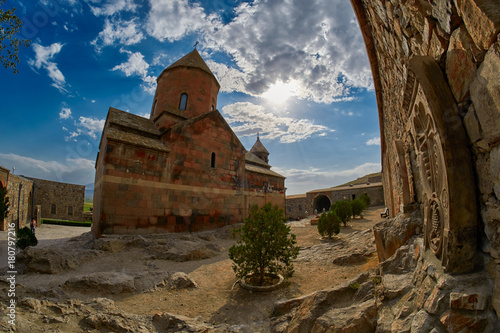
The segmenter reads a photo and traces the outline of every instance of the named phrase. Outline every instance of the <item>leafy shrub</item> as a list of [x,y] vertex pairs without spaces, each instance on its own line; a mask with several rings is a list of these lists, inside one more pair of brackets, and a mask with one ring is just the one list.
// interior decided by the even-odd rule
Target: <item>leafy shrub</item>
[[271,205],[271,203],[267,203],[259,209],[257,205],[251,208],[249,217],[245,219],[244,225],[239,229],[233,231],[234,236],[240,236],[240,240],[229,249],[229,257],[233,262],[233,270],[238,278],[243,279],[250,275],[259,277],[251,281],[257,285],[264,285],[266,275],[275,275],[280,273],[286,278],[291,277],[294,273],[292,260],[296,258],[298,254],[299,248],[295,246],[296,242],[296,236],[290,233],[290,227],[286,225],[283,210]]
[[351,201],[352,215],[353,217],[358,216],[363,217],[362,214],[362,213],[366,208],[364,202],[360,200],[362,199],[357,198]]
[[39,243],[36,237],[31,230],[27,227],[23,227],[23,228],[17,230],[16,232],[16,236],[17,240],[16,243],[16,247],[21,248],[19,249],[24,249],[29,246],[35,246]]
[[317,224],[318,232],[324,237],[326,237],[331,238],[333,234],[337,235],[340,231],[340,225],[341,221],[340,220],[335,214],[332,210],[328,213],[323,213],[320,217]]
[[345,201],[341,200],[336,202],[334,207],[334,212],[338,217],[344,225],[344,227],[347,226],[347,222],[351,220],[352,213],[352,209],[351,204],[349,201]]
[[361,200],[362,201],[364,205],[364,209],[367,209],[370,205],[371,200],[368,194],[366,193],[364,193],[360,195],[359,200]]

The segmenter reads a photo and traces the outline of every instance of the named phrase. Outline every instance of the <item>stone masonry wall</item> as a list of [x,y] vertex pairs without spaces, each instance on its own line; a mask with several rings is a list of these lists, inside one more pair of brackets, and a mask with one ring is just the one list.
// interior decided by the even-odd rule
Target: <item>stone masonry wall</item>
[[313,212],[312,204],[306,194],[302,195],[294,195],[286,197],[286,217],[290,220],[297,220],[302,219],[312,214]]
[[315,206],[315,200],[320,197],[326,196],[330,202],[331,205],[340,200],[352,200],[365,193],[368,194],[371,200],[370,205],[373,206],[380,206],[384,204],[384,191],[381,183],[377,184],[348,186],[322,190],[312,191],[302,196],[291,196],[286,198],[286,216],[290,219],[300,219],[315,213],[315,210],[319,210]]
[[7,185],[9,201],[9,212],[2,225],[2,230],[6,230],[7,223],[14,223],[18,228],[22,228],[30,223],[32,215],[32,197],[33,185],[32,181],[21,176],[10,174]]
[[[439,106],[440,93],[436,93],[437,100],[429,100],[428,91],[411,92],[414,81],[410,67],[411,60],[424,55],[437,64],[436,69],[444,79],[446,87],[436,85],[430,88],[437,92],[443,89],[450,91],[455,107],[444,112],[453,112],[453,116],[440,118],[432,126],[443,133],[464,129],[467,136],[465,145],[441,152],[446,156],[438,163],[444,163],[447,176],[453,176],[453,156],[466,152],[471,156],[473,176],[462,175],[465,184],[470,183],[477,195],[467,200],[479,204],[477,218],[478,231],[476,236],[475,221],[470,221],[471,228],[461,225],[463,231],[451,230],[445,231],[455,235],[450,240],[477,243],[477,250],[485,256],[477,264],[487,266],[495,285],[493,304],[499,314],[500,308],[500,256],[500,50],[500,12],[497,0],[440,0],[430,1],[408,0],[351,0],[364,37],[372,69],[381,126],[381,142],[385,201],[390,210],[392,216],[396,216],[406,204],[415,202],[426,205],[424,169],[427,165],[421,163],[422,153],[415,150],[421,137],[413,135],[407,121],[409,116],[406,112],[415,96],[426,96],[429,102]],[[465,194],[453,192],[450,197],[455,200]],[[457,250],[452,243],[446,250],[454,254]],[[435,177],[436,173],[430,173],[428,177]],[[456,315],[456,311],[451,310],[450,315]],[[425,151],[430,147],[420,146]],[[455,121],[455,111],[459,120]],[[475,266],[473,261],[468,268]],[[424,102],[422,111],[427,107]],[[443,201],[445,208],[448,201]]]
[[83,213],[84,207],[85,186],[51,181],[28,177],[34,184],[34,189],[35,205],[41,205],[41,217],[43,218],[63,220],[84,221]]

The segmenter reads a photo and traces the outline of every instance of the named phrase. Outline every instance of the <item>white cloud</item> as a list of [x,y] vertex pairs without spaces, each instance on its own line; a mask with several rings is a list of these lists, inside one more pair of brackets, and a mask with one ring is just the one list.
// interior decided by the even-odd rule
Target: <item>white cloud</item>
[[130,11],[134,12],[137,7],[133,0],[108,0],[104,5],[100,7],[89,5],[93,14],[96,16],[106,15],[104,16],[111,16],[121,11]]
[[[312,0],[300,2],[296,0],[292,6],[288,1],[258,1],[251,3],[242,3],[235,11],[237,15],[232,21],[225,25],[219,23],[210,25],[204,30],[202,47],[231,55],[239,72],[233,71],[228,73],[244,82],[239,82],[230,88],[259,97],[278,81],[286,83],[293,79],[298,81],[299,88],[295,92],[295,97],[326,103],[341,101],[351,98],[352,88],[372,88],[371,73],[363,41],[352,7],[348,1],[336,0]],[[219,77],[225,78],[229,71],[225,67],[213,68]]]
[[198,3],[185,0],[171,0],[167,1],[161,0],[150,0],[151,9],[148,16],[147,29],[149,34],[160,41],[168,40],[170,42],[178,40],[193,32],[208,28],[208,24],[216,24],[217,17],[215,15],[207,16],[202,8]]
[[280,116],[266,111],[264,107],[247,102],[239,102],[221,108],[226,120],[231,126],[237,135],[242,136],[252,136],[260,133],[262,138],[267,139],[278,139],[283,143],[290,143],[303,140],[315,135],[322,136],[329,132],[335,131],[323,125],[316,125],[311,121],[307,119],[295,119],[288,117]]
[[135,18],[129,21],[114,20],[106,19],[103,31],[100,32],[96,39],[95,39],[90,43],[95,46],[99,52],[102,46],[106,46],[113,45],[116,41],[123,45],[132,45],[141,42],[144,37],[143,33],[141,32]]
[[14,166],[16,169],[15,174],[19,175],[56,181],[73,183],[82,185],[89,184],[94,182],[95,168],[94,170],[95,161],[83,158],[77,158],[73,159],[67,158],[64,162],[39,160],[29,157],[13,154],[6,154],[0,153],[0,165],[10,169]]
[[381,145],[380,138],[381,137],[377,137],[370,139],[367,141],[366,140],[366,145],[376,145],[380,146]]
[[147,93],[153,94],[156,88],[156,77],[148,75],[147,76],[149,65],[144,59],[144,56],[139,52],[132,53],[132,52],[124,50],[120,51],[129,54],[129,59],[125,62],[116,66],[112,69],[113,71],[120,70],[127,76],[138,75],[143,81],[142,87]]
[[105,121],[105,119],[101,119],[91,118],[80,116],[79,119],[79,127],[87,130],[86,134],[90,136],[94,139],[98,138],[96,133],[101,133],[104,127]]
[[380,172],[382,166],[378,163],[366,163],[348,169],[338,170],[314,168],[312,167],[308,169],[289,169],[273,168],[273,170],[287,177],[286,184],[288,188],[294,188],[293,192],[287,193],[287,195],[307,193],[306,192],[314,190],[329,188],[348,182],[371,173]]
[[35,59],[31,59],[27,62],[33,67],[33,66],[37,69],[43,68],[47,70],[49,76],[53,81],[52,85],[56,88],[61,92],[68,92],[64,87],[66,85],[65,78],[61,71],[58,68],[56,63],[51,61],[61,50],[64,44],[57,43],[53,43],[52,45],[45,47],[37,43],[33,43],[33,49],[35,52]]
[[68,108],[63,107],[60,112],[59,114],[59,118],[62,119],[68,119],[72,117],[71,114],[71,110]]
[[132,53],[132,52],[121,50],[121,52],[129,53],[129,58],[126,62],[116,66],[112,69],[113,71],[120,70],[127,76],[130,76],[134,74],[138,75],[142,77],[147,77],[147,69],[149,68],[149,64],[144,60],[144,56],[139,52]]
[[86,117],[80,116],[77,121],[74,122],[75,129],[71,131],[64,127],[62,129],[69,133],[65,138],[66,141],[77,141],[77,138],[83,135],[87,135],[88,136],[95,140],[98,138],[98,134],[102,133],[103,127],[104,129],[105,119],[99,119],[90,117]]

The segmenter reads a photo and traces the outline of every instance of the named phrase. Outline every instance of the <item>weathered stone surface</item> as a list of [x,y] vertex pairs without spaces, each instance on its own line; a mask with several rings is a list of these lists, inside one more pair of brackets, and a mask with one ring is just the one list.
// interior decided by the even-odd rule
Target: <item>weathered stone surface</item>
[[416,263],[416,259],[414,255],[416,244],[410,241],[408,245],[402,246],[388,259],[380,263],[380,269],[383,274],[403,274],[407,273],[411,271],[415,268]]
[[[180,262],[195,260],[206,259],[214,256],[218,253],[214,251],[215,247],[213,246],[207,247],[207,244],[186,240],[176,241],[175,246],[165,245],[161,245],[151,246],[148,250],[151,259],[159,259],[170,260]],[[222,250],[219,247],[218,250]]]
[[358,333],[366,332],[373,332],[376,326],[376,304],[374,298],[365,302],[353,305],[349,307],[341,308],[334,308],[317,318],[312,328],[311,332],[336,332],[334,331]]
[[193,280],[186,274],[182,272],[178,272],[173,274],[169,281],[169,285],[171,289],[179,289],[196,288],[198,287],[196,282]]
[[476,45],[482,49],[487,50],[493,42],[500,29],[500,15],[498,12],[498,4],[493,0],[454,0],[465,24]]
[[159,331],[164,332],[208,332],[210,328],[214,328],[212,326],[205,323],[199,320],[187,317],[181,315],[177,315],[168,313],[159,313],[154,315],[152,321]]
[[96,239],[94,243],[94,248],[97,250],[106,251],[113,252],[111,253],[117,252],[125,248],[127,244],[127,241],[121,239],[109,238],[99,238],[101,239]]
[[413,273],[408,273],[400,275],[392,274],[386,274],[382,276],[382,284],[384,288],[384,296],[389,299],[393,299],[401,296],[407,293],[412,287],[412,279]]
[[424,310],[420,310],[415,316],[412,321],[411,326],[411,332],[414,333],[420,333],[429,332],[434,328],[436,327],[436,322],[437,320],[430,315]]
[[473,47],[473,43],[464,26],[461,26],[452,33],[446,57],[446,73],[451,90],[457,102],[462,102],[467,95],[469,85],[476,72],[476,67],[471,49]]
[[406,241],[423,230],[423,221],[418,212],[414,212],[409,216],[400,215],[395,218],[379,223],[373,227],[373,231],[377,248],[377,252],[380,263],[393,255],[397,249],[404,245]]
[[92,259],[101,255],[100,251],[81,249],[76,249],[42,248],[35,248],[29,247],[18,254],[16,261],[18,271],[26,273],[32,273],[55,274],[68,270],[73,269]]
[[[492,328],[488,318],[486,315],[477,312],[465,313],[452,310],[448,310],[441,316],[440,320],[441,322],[448,332],[459,332],[465,329],[470,332],[490,332]],[[490,330],[486,329],[490,326]]]
[[434,288],[424,304],[424,308],[428,313],[432,314],[436,314],[445,306],[445,302],[444,300],[446,296],[446,293],[436,286]]
[[500,137],[500,43],[497,41],[487,53],[483,62],[479,68],[475,77],[471,83],[470,92],[483,133],[483,139],[490,143],[496,142]]
[[416,291],[416,303],[418,308],[423,308],[424,305],[427,299],[431,293],[435,286],[435,281],[434,283],[433,279],[428,276],[424,279],[424,280],[422,284]]
[[467,113],[464,118],[464,123],[469,139],[469,143],[474,143],[480,140],[482,136],[481,135],[481,131],[479,123],[476,115],[475,110],[473,105],[471,105]]
[[493,189],[498,200],[499,198],[500,200],[500,145],[498,145],[491,150],[490,157],[490,167],[492,178],[493,185]]
[[491,295],[485,295],[485,290],[482,292],[473,293],[467,292],[469,293],[464,293],[452,292],[450,295],[450,308],[455,309],[478,310],[484,310],[486,306],[487,298]]
[[146,272],[133,274],[129,274],[120,272],[100,272],[79,276],[68,279],[64,285],[64,289],[71,289],[79,292],[88,293],[94,293],[117,294],[135,292],[141,292],[173,285],[176,289],[180,289],[188,287],[190,283],[195,283],[187,279],[183,280],[185,273],[178,273],[174,282],[169,272]]
[[91,290],[94,292],[99,292],[112,294],[129,293],[135,290],[134,281],[134,276],[125,273],[113,272],[100,272],[83,276],[70,278],[64,285],[65,288],[69,288],[80,291]]
[[[295,299],[286,301],[278,302],[272,312],[274,316],[280,316],[273,319],[272,327],[274,332],[325,332],[328,325],[339,325],[338,330],[345,329],[346,332],[351,332],[357,324],[366,327],[373,327],[376,316],[375,305],[373,298],[364,300],[361,304],[352,304],[357,300],[364,299],[363,296],[357,293],[360,289],[369,294],[369,288],[353,288],[354,285],[361,287],[372,279],[368,273],[363,273],[357,277],[335,288],[320,291]],[[334,317],[343,316],[343,323],[338,322]],[[350,321],[345,318],[355,317],[354,321]]]

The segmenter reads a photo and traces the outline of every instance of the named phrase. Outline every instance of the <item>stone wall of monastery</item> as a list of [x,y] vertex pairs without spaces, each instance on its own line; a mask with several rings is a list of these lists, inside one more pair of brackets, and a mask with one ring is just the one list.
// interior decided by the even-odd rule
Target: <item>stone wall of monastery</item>
[[[415,202],[420,205],[424,220],[442,223],[442,232],[429,225],[424,232],[426,248],[434,251],[448,272],[464,273],[478,267],[487,267],[497,288],[492,302],[498,313],[500,309],[500,250],[500,21],[500,12],[497,0],[440,0],[430,1],[408,0],[351,0],[365,40],[374,78],[381,129],[382,160],[385,201],[393,216],[408,212]],[[463,204],[469,207],[463,214],[455,213]],[[445,327],[451,331],[456,327]]]

